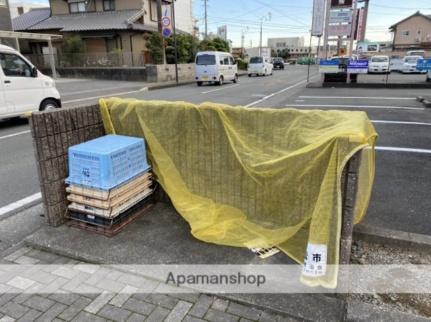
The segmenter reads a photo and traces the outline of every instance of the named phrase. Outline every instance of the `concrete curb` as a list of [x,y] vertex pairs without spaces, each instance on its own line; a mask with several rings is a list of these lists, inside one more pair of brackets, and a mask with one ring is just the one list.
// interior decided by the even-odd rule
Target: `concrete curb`
[[372,243],[376,243],[405,248],[414,248],[415,250],[419,250],[431,253],[431,235],[426,235],[406,232],[381,228],[379,228],[361,224],[355,227],[354,232],[354,240],[361,240]]

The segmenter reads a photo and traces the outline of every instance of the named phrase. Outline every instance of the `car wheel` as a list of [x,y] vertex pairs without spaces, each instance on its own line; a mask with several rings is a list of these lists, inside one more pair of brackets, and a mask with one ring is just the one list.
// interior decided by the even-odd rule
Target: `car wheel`
[[218,83],[219,86],[222,86],[224,82],[224,80],[223,76],[220,76]]
[[252,77],[252,74],[248,74],[248,77]]
[[203,84],[203,82],[199,81],[198,83],[197,81],[197,86],[201,87]]
[[233,80],[233,83],[238,83],[239,82],[238,75],[239,74],[235,74],[235,76]]
[[46,99],[41,103],[39,111],[48,111],[53,110],[60,107],[59,103],[56,100],[52,99]]

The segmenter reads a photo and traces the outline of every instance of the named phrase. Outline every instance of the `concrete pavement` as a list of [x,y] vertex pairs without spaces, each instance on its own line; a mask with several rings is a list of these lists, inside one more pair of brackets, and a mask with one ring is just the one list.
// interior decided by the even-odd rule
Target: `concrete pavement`
[[[320,109],[365,110],[373,121],[379,135],[378,147],[393,149],[392,151],[382,149],[377,152],[377,175],[373,198],[365,223],[386,228],[426,234],[431,230],[431,202],[427,195],[429,188],[431,145],[429,141],[429,132],[431,124],[431,111],[415,100],[417,96],[426,95],[426,90],[353,89],[337,88],[305,88],[307,66],[290,66],[284,71],[275,71],[273,77],[241,78],[239,84],[227,84],[222,87],[208,86],[198,87],[194,84],[145,92],[139,91],[144,83],[122,82],[109,82],[90,80],[59,81],[58,86],[65,100],[67,106],[78,104],[66,102],[89,98],[88,101],[80,101],[79,104],[97,102],[96,95],[115,95],[131,92],[120,96],[129,98],[176,100],[198,103],[209,101],[234,105],[281,108],[292,107],[300,109]],[[37,179],[33,161],[30,137],[28,133],[18,134],[29,129],[26,125],[19,121],[11,121],[6,123],[0,123],[0,154],[1,162],[0,173],[4,179],[0,182],[0,208],[38,191]],[[316,75],[316,70],[312,69],[312,76]]]

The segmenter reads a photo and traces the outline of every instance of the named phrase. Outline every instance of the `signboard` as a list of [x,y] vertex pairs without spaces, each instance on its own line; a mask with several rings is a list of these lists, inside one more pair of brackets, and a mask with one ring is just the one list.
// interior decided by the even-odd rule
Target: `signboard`
[[351,35],[352,25],[350,24],[341,24],[337,25],[329,25],[328,28],[328,32],[330,37],[333,36],[346,36]]
[[163,5],[162,8],[162,14],[163,14],[161,19],[163,27],[162,32],[162,34],[164,38],[168,38],[172,35],[173,31],[172,21],[171,6],[172,5]]
[[313,10],[312,27],[311,36],[321,37],[323,35],[324,25],[324,18],[326,9],[325,6],[325,0],[314,0],[313,5]]
[[340,70],[339,65],[340,63],[338,59],[333,59],[335,60],[322,60],[320,61],[319,70],[320,73],[338,73]]
[[330,18],[329,23],[333,24],[340,23],[351,23],[352,21],[352,10],[350,9],[337,9],[335,10],[331,10],[330,13]]
[[353,74],[367,74],[368,72],[368,68],[369,64],[368,60],[350,60],[347,67],[347,72]]
[[331,7],[352,7],[353,1],[354,0],[331,0]]
[[431,69],[431,59],[419,59],[417,63],[417,70],[422,71],[430,71]]
[[218,37],[222,39],[227,40],[227,26],[225,25],[223,26],[218,27],[217,33]]

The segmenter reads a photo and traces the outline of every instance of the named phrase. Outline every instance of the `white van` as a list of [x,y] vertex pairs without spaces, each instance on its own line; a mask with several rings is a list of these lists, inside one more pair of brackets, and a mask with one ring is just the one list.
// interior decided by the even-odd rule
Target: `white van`
[[0,45],[0,119],[19,116],[29,111],[41,111],[61,107],[60,95],[55,86],[54,80],[38,71],[31,63],[16,50],[8,46]]
[[237,84],[238,80],[238,68],[236,63],[232,55],[228,53],[224,52],[206,51],[208,52],[201,52],[197,53],[195,61],[195,79],[198,86],[202,86],[204,82],[212,83],[216,83],[221,86],[226,81],[232,81]]
[[253,74],[257,76],[261,75],[265,76],[274,74],[273,73],[273,65],[270,61],[270,59],[265,57],[258,56],[256,57],[251,57],[248,66],[248,75],[250,78]]

